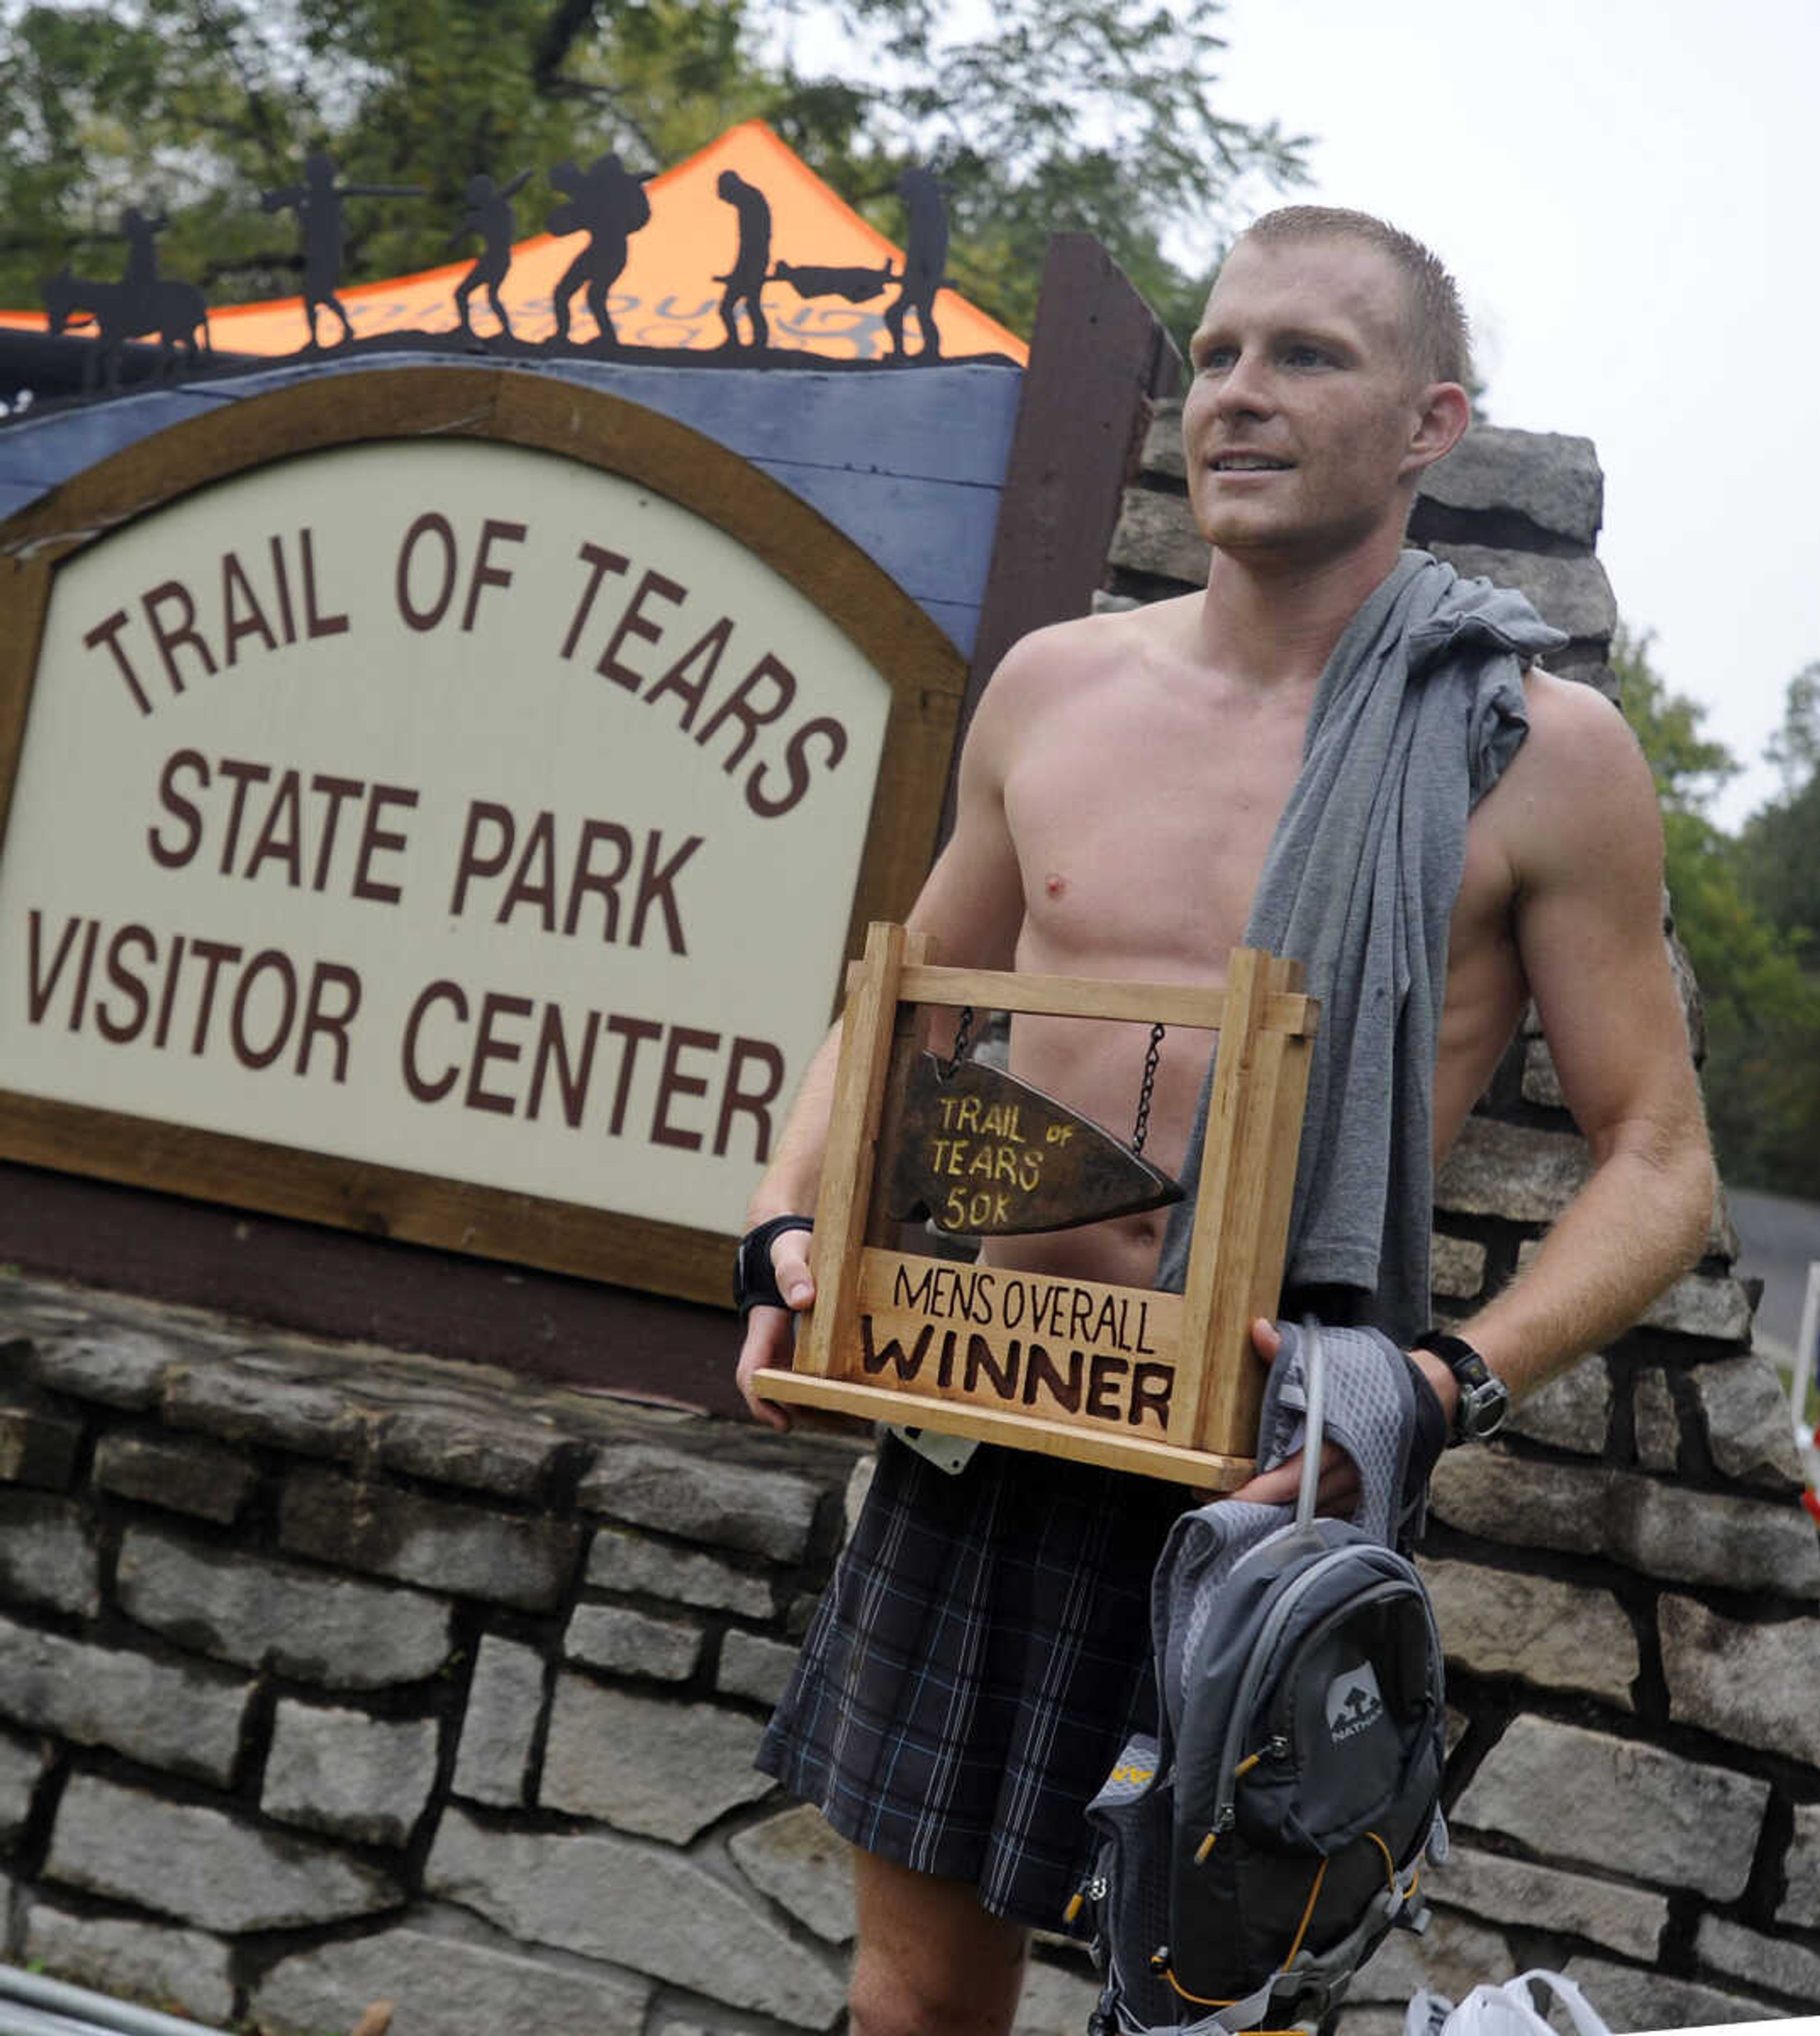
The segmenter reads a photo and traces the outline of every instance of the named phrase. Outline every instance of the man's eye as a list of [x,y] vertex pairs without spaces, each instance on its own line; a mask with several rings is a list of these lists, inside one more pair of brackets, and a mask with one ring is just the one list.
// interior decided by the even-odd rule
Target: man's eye
[[1286,364],[1294,368],[1307,368],[1332,365],[1332,357],[1323,349],[1310,345],[1298,344],[1286,348],[1283,356]]
[[1198,372],[1223,372],[1230,370],[1237,358],[1236,349],[1229,346],[1213,345],[1201,349],[1196,364]]

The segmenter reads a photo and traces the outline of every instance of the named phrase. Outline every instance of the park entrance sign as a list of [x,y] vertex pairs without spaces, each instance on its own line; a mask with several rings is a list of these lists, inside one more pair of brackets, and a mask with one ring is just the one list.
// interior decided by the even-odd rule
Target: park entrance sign
[[704,1300],[723,1299],[726,1245],[838,993],[839,960],[869,918],[902,907],[927,864],[965,673],[951,643],[880,569],[791,493],[688,428],[612,397],[477,368],[413,373],[406,424],[390,425],[386,372],[315,380],[187,425],[93,469],[8,529],[9,639],[0,648],[0,1155]]

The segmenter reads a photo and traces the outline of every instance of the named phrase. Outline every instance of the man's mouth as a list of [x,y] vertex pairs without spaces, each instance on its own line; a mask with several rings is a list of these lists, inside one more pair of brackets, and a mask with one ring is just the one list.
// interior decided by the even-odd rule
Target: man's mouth
[[1214,471],[1223,473],[1268,472],[1291,470],[1293,462],[1256,453],[1230,452],[1216,455],[1211,463]]

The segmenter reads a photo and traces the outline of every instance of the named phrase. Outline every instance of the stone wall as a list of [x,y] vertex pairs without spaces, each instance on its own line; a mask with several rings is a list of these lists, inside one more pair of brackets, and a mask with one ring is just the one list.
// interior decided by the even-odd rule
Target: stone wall
[[[1448,1653],[1453,1747],[1447,1793],[1456,1849],[1430,1883],[1438,1912],[1427,1939],[1395,1938],[1359,1978],[1342,2027],[1355,2036],[1391,2036],[1411,1991],[1425,1978],[1449,1993],[1539,1962],[1566,1968],[1617,2030],[1753,2019],[1820,2007],[1820,1544],[1804,1511],[1787,1406],[1769,1360],[1749,1353],[1750,1298],[1731,1272],[1737,1242],[1721,1208],[1701,1265],[1660,1300],[1634,1331],[1555,1382],[1520,1409],[1507,1442],[1443,1459],[1423,1558]],[[1426,480],[1411,534],[1461,571],[1518,586],[1573,639],[1551,666],[1616,693],[1607,659],[1617,609],[1596,552],[1603,479],[1588,441],[1480,427]],[[1457,1319],[1510,1276],[1571,1195],[1588,1163],[1532,1025],[1514,1045],[1436,1184],[1436,1310]],[[1187,511],[1178,405],[1159,408],[1113,546],[1105,606],[1159,598],[1204,584],[1208,553]],[[1698,999],[1682,964],[1697,1039]]]
[[[252,2018],[269,2031],[345,2031],[375,1999],[398,2000],[395,2036],[496,2036],[504,2028],[618,2036],[827,2030],[841,2014],[850,1913],[843,1864],[810,1813],[793,1811],[751,1766],[754,1746],[834,1545],[857,1450],[835,1442],[774,1438],[696,1415],[533,1387],[504,1373],[272,1336],[224,1320],[8,1276],[0,1280],[0,1883],[6,1957],[216,2025]],[[1080,2027],[1073,2001],[1041,2028]]]

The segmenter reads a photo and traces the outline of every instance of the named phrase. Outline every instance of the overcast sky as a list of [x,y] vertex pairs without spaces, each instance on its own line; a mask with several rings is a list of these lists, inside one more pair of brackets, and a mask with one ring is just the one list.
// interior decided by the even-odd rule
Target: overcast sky
[[1475,323],[1490,418],[1500,424],[1590,436],[1606,473],[1605,523],[1598,548],[1626,621],[1656,633],[1655,664],[1671,687],[1708,707],[1705,730],[1752,766],[1716,809],[1732,826],[1778,787],[1760,752],[1780,720],[1787,680],[1820,652],[1820,36],[1816,0],[1229,0],[1222,112],[1312,134],[1315,188],[1294,196],[1378,212],[1430,243],[1456,273]]

